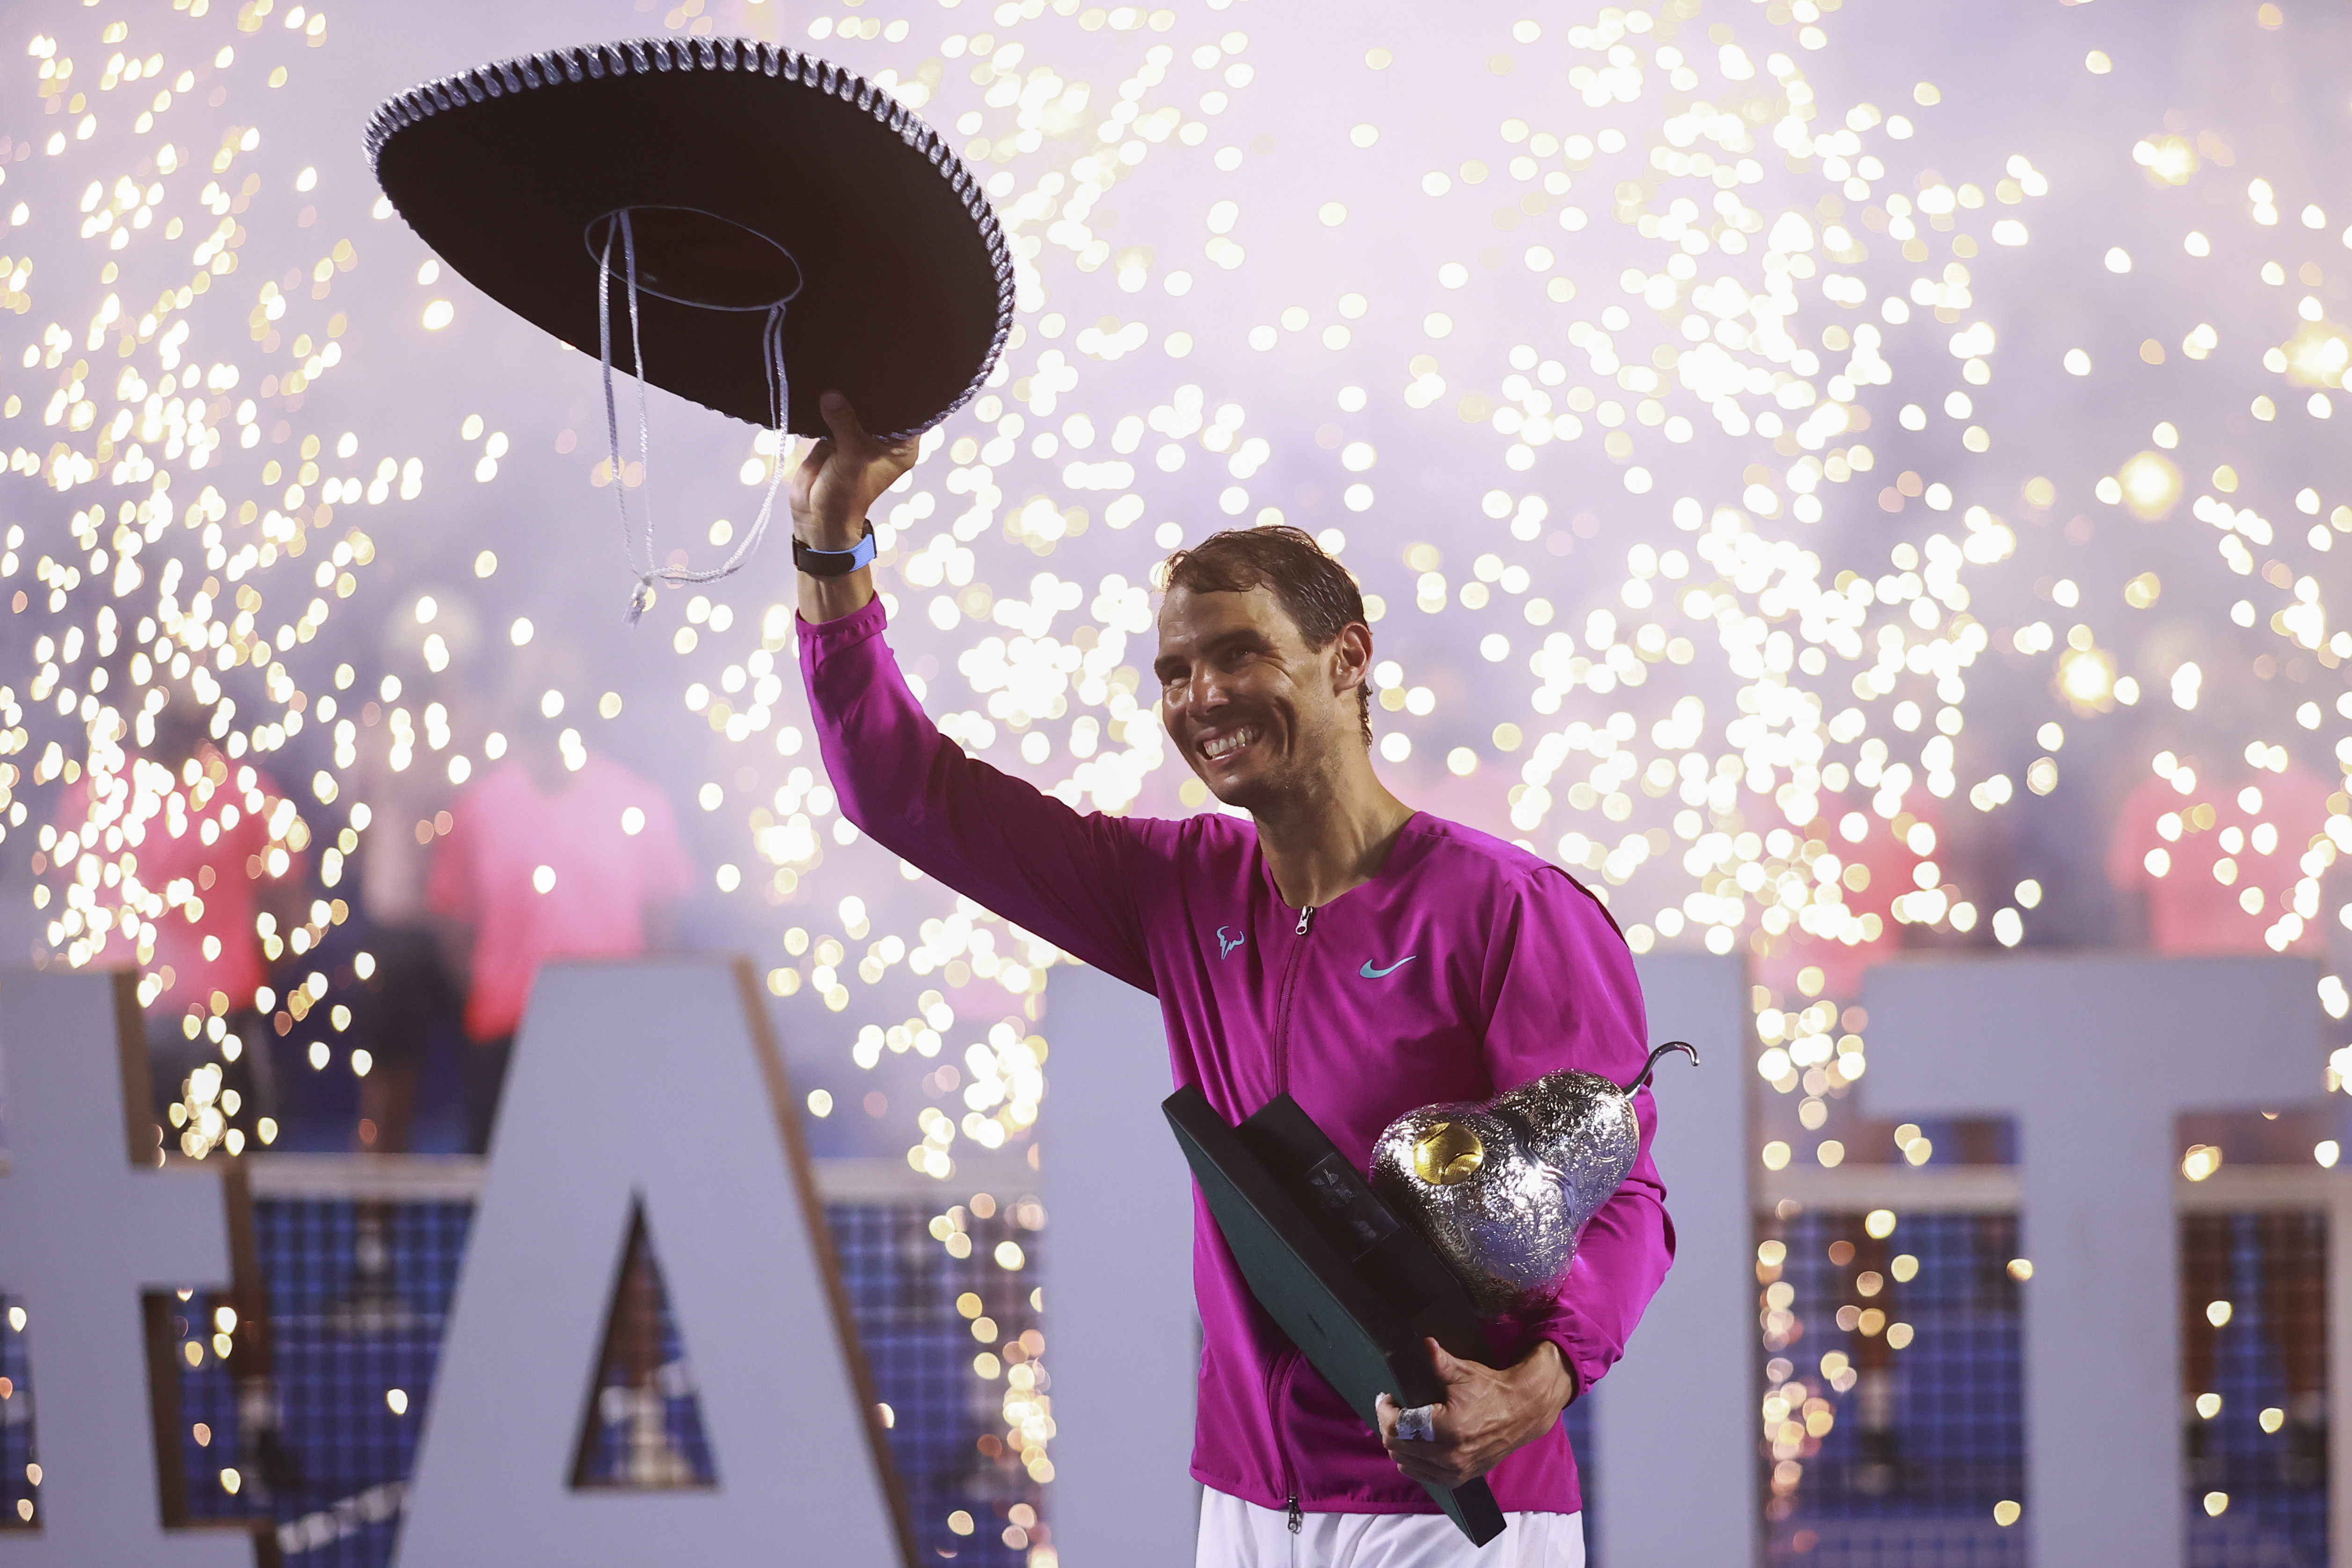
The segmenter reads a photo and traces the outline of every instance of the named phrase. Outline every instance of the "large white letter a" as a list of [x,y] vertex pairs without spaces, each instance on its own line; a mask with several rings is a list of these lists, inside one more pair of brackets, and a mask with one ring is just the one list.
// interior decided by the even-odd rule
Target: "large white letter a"
[[[550,966],[540,977],[517,1049],[415,1472],[400,1560],[441,1568],[538,1562],[583,1568],[604,1563],[783,1562],[877,1563],[909,1561],[904,1516],[799,1140],[795,1108],[748,967],[739,960],[678,958],[640,963]],[[715,1488],[671,1490],[574,1490],[573,1465],[633,1210],[639,1204],[696,1375],[700,1411],[719,1478]]]

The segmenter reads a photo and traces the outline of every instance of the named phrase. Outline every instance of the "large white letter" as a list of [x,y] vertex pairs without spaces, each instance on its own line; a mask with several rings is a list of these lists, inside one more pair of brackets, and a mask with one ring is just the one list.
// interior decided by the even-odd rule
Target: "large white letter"
[[[163,1170],[152,1116],[149,1069],[133,976],[126,972],[10,973],[0,985],[0,1051],[5,1051],[7,1160],[0,1187],[0,1285],[24,1299],[42,1479],[33,1531],[0,1531],[0,1563],[227,1568],[257,1560],[249,1526],[231,1524],[165,1531],[157,1458],[180,1463],[178,1421],[159,1432],[156,1411],[177,1411],[177,1384],[151,1380],[142,1293],[228,1280],[232,1271],[221,1160],[205,1168],[178,1159]],[[177,1369],[166,1360],[154,1371],[173,1379]]]
[[2178,1328],[2178,1231],[2173,1199],[2173,1117],[2194,1107],[2275,1107],[2314,1096],[2325,1061],[2314,964],[2292,958],[2014,957],[1895,962],[1874,968],[1865,982],[1870,1068],[1863,1088],[1875,1114],[2013,1115],[2019,1127],[2024,1246],[2034,1270],[2023,1291],[2029,1527],[2037,1563],[2174,1568],[2184,1561]]
[[1613,1568],[1741,1568],[1758,1561],[1759,1527],[1756,1490],[1753,1221],[1746,1107],[1751,1071],[1741,960],[1703,954],[1652,955],[1638,962],[1653,1044],[1680,1039],[1696,1046],[1703,1064],[1695,1070],[1679,1057],[1662,1058],[1653,1089],[1659,1108],[1654,1150],[1677,1239],[1675,1262],[1629,1343],[1624,1358],[1593,1391],[1599,1560]]
[[[399,1561],[424,1568],[777,1562],[874,1564],[913,1561],[908,1530],[799,1134],[798,1113],[749,967],[740,960],[681,957],[646,962],[552,965],[541,973],[517,1047],[421,1443]],[[634,1207],[640,1203],[683,1341],[696,1368],[699,1405],[719,1480],[707,1490],[575,1490],[568,1484]]]
[[1053,972],[1046,1018],[1052,1078],[1044,1168],[1052,1228],[1046,1289],[1057,1441],[1052,1520],[1059,1561],[1074,1568],[1186,1568],[1193,1562],[1197,1490],[1189,1474],[1199,1356],[1191,1262],[1193,1222],[1191,1176],[1160,1108],[1171,1085],[1164,1031],[1156,999],[1096,969],[1066,968]]

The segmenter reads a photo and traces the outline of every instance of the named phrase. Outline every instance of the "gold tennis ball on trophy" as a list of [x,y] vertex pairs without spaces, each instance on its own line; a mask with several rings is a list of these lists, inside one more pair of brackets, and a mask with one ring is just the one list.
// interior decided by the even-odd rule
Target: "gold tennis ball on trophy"
[[1428,1129],[1412,1145],[1412,1164],[1416,1174],[1423,1180],[1436,1186],[1452,1186],[1467,1179],[1477,1171],[1485,1157],[1485,1145],[1475,1132],[1465,1122],[1442,1120]]

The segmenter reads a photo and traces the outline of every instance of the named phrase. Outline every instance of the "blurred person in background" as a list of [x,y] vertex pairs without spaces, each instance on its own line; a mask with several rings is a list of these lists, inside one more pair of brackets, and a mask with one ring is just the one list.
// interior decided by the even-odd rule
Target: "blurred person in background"
[[658,787],[609,758],[591,754],[565,716],[574,703],[587,708],[580,661],[569,648],[541,639],[517,651],[502,701],[505,758],[462,791],[450,808],[451,825],[436,843],[425,895],[463,978],[468,1148],[486,1153],[514,1035],[540,965],[550,957],[635,956],[673,939],[677,905],[692,885],[692,868],[669,803]]
[[[68,839],[94,840],[110,826],[123,826],[142,884],[168,905],[136,955],[146,971],[148,1033],[157,1121],[167,1125],[166,1139],[194,1155],[192,1081],[200,1069],[213,1068],[212,1094],[193,1096],[216,1106],[226,1120],[214,1144],[236,1129],[234,1154],[253,1138],[266,1143],[275,1136],[282,1079],[263,1017],[269,1001],[263,924],[273,933],[300,924],[307,856],[271,825],[279,820],[285,791],[254,761],[232,761],[205,730],[204,711],[189,698],[170,703],[155,718],[152,743],[127,759],[104,795],[95,797],[88,774],[68,790],[58,821],[84,826],[55,845],[59,864],[72,857]],[[287,810],[282,831],[307,842]]]
[[454,821],[449,809],[456,792],[442,759],[428,750],[417,756],[415,724],[394,716],[404,710],[425,713],[431,732],[430,708],[460,698],[457,684],[439,677],[451,663],[466,667],[479,643],[478,619],[462,597],[434,586],[406,597],[384,630],[384,665],[405,674],[390,675],[362,712],[358,794],[375,812],[372,831],[362,835],[356,866],[363,946],[376,962],[364,1003],[354,1009],[356,1028],[373,1061],[361,1086],[358,1146],[386,1155],[410,1152],[426,1048],[437,1028],[455,1018],[461,1003],[425,893],[435,841]]
[[[374,959],[352,1009],[355,1040],[372,1057],[371,1071],[361,1079],[354,1145],[362,1152],[391,1155],[411,1153],[429,1043],[439,1031],[455,1029],[461,1002],[425,896],[433,843],[453,821],[448,809],[455,791],[446,765],[429,746],[436,699],[459,700],[458,686],[439,677],[454,661],[463,668],[479,643],[478,617],[462,598],[436,586],[406,596],[385,626],[382,652],[386,675],[373,699],[358,706],[357,793],[374,812],[356,855],[358,915],[347,937]],[[352,1281],[332,1311],[342,1333],[392,1333],[414,1324],[415,1312],[396,1290],[390,1230],[398,1211],[391,1203],[363,1202],[354,1211]],[[415,713],[423,713],[427,747],[418,755]]]
[[[276,999],[265,983],[280,942],[304,920],[307,830],[275,779],[251,760],[232,760],[205,728],[205,713],[191,697],[178,696],[152,719],[152,743],[130,757],[102,785],[87,774],[68,790],[58,821],[81,825],[54,844],[59,864],[110,828],[121,828],[142,884],[167,904],[135,955],[149,975],[142,986],[159,1143],[200,1158],[223,1146],[231,1156],[275,1139],[284,1068],[264,1014]],[[286,1443],[264,1315],[247,1301],[233,1366],[237,1386],[239,1465],[258,1501],[289,1492],[299,1483]]]

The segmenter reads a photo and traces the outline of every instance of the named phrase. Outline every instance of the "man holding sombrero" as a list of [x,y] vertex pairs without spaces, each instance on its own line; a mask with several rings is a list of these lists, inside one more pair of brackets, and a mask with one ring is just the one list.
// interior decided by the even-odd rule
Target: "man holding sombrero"
[[[833,434],[812,450],[792,482],[803,674],[822,750],[845,814],[884,845],[961,893],[1161,1000],[1175,1076],[1234,1120],[1287,1091],[1361,1169],[1378,1132],[1401,1112],[1435,1101],[1478,1100],[1565,1067],[1631,1082],[1644,1063],[1644,1012],[1631,956],[1606,911],[1567,873],[1508,842],[1412,810],[1381,784],[1370,765],[1368,690],[1373,642],[1353,579],[1301,531],[1279,528],[1227,532],[1170,557],[1154,669],[1170,739],[1218,800],[1251,814],[1165,821],[1085,815],[964,754],[924,716],[885,643],[866,510],[913,463],[916,443],[868,437],[845,398],[827,392],[821,411]],[[1192,1475],[1204,1485],[1200,1563],[1582,1564],[1578,1474],[1559,1416],[1613,1364],[1671,1260],[1674,1237],[1649,1153],[1655,1115],[1646,1090],[1637,1101],[1644,1152],[1585,1232],[1576,1269],[1549,1312],[1496,1324],[1494,1367],[1455,1359],[1428,1342],[1449,1396],[1427,1411],[1381,1406],[1381,1432],[1370,1433],[1255,1302],[1205,1209],[1196,1219],[1195,1279],[1204,1337]],[[1417,1480],[1454,1487],[1486,1476],[1511,1525],[1489,1552],[1456,1533]]]
[[[1564,1068],[1633,1084],[1646,1070],[1643,1008],[1630,954],[1604,909],[1567,873],[1511,844],[1407,808],[1371,770],[1368,683],[1373,643],[1354,580],[1304,533],[1283,528],[1227,532],[1169,558],[1154,669],[1170,737],[1218,800],[1250,814],[1160,821],[1084,815],[963,754],[922,713],[885,644],[866,509],[914,461],[916,438],[977,392],[1013,329],[1013,261],[977,174],[895,97],[832,63],[751,39],[661,37],[556,49],[460,72],[388,99],[366,133],[377,177],[415,231],[475,284],[568,343],[598,343],[612,465],[625,459],[615,369],[637,376],[636,457],[646,460],[646,384],[779,432],[823,435],[792,482],[803,672],[824,758],[845,815],[876,839],[947,884],[1161,1000],[1175,1079],[1235,1122],[1287,1092],[1360,1171],[1388,1123],[1431,1102],[1480,1101]],[[1205,1486],[1201,1563],[1581,1565],[1579,1481],[1559,1415],[1613,1364],[1672,1259],[1646,1089],[1633,1100],[1645,1152],[1585,1228],[1576,1265],[1553,1301],[1492,1325],[1487,1365],[1428,1346],[1447,1397],[1405,1411],[1383,1397],[1374,1435],[1257,1306],[1205,1207],[1196,1222],[1195,1281],[1204,1333],[1192,1474]],[[651,517],[615,486],[640,611],[659,583],[713,581],[746,561],[769,508],[727,562],[709,571],[661,565]],[[1491,1550],[1475,1550],[1423,1490],[1486,1479],[1510,1523]],[[676,158],[677,146],[726,148],[722,158]]]

